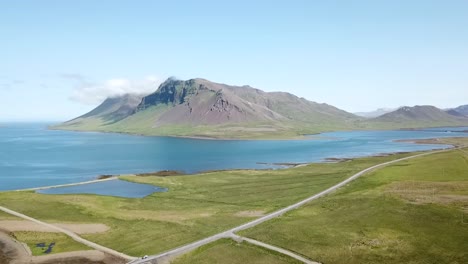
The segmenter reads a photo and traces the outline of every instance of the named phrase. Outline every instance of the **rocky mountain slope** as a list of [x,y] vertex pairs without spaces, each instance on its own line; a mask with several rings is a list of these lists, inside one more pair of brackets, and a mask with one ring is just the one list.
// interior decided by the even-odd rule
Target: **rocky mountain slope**
[[162,83],[153,93],[145,96],[127,95],[108,99],[89,113],[54,127],[56,129],[83,130],[131,133],[149,135],[188,136],[225,138],[288,138],[331,130],[372,129],[387,129],[463,125],[468,125],[468,118],[451,114],[432,106],[402,107],[396,110],[374,118],[362,118],[327,104],[316,103],[285,92],[267,92],[247,86],[234,86],[213,82],[203,79],[178,80],[171,78]]
[[357,116],[329,105],[312,102],[285,92],[267,92],[247,86],[232,86],[213,82],[203,79],[193,79],[185,81],[170,78],[159,86],[155,92],[140,98],[128,95],[117,98],[109,98],[95,109],[84,115],[55,127],[61,129],[112,131],[160,135],[205,136],[211,136],[220,137],[224,135],[238,137],[238,133],[243,133],[247,136],[258,134],[284,135],[288,136],[334,129],[348,129],[354,121],[359,120]]

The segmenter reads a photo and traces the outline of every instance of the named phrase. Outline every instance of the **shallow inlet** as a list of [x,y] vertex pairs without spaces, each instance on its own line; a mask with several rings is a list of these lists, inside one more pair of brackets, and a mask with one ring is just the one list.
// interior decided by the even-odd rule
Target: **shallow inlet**
[[129,198],[142,198],[156,192],[165,192],[169,189],[160,187],[147,184],[143,184],[130,182],[116,179],[118,180],[112,180],[92,183],[80,185],[54,188],[38,190],[35,192],[43,194],[91,194],[109,196],[113,196]]

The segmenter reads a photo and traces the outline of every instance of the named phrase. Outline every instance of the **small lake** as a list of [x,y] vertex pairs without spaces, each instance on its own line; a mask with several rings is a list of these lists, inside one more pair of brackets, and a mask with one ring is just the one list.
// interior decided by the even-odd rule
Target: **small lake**
[[46,124],[17,124],[0,126],[0,190],[10,190],[73,183],[92,180],[102,174],[122,174],[150,172],[164,170],[175,170],[192,173],[208,170],[237,169],[241,168],[252,169],[281,168],[272,163],[299,163],[320,162],[327,158],[349,158],[366,156],[384,153],[427,150],[448,147],[443,145],[414,144],[406,142],[393,142],[397,140],[443,137],[468,136],[468,133],[463,133],[467,128],[444,128],[407,131],[403,130],[389,131],[347,131],[326,133],[311,136],[305,140],[208,140],[162,137],[150,137],[89,132],[58,131],[48,130]]
[[117,180],[109,180],[105,181],[86,184],[71,186],[61,187],[39,190],[35,191],[38,193],[45,194],[92,194],[110,196],[124,197],[129,198],[142,198],[156,192],[166,192],[168,189],[147,184],[143,184],[130,182],[116,179]]

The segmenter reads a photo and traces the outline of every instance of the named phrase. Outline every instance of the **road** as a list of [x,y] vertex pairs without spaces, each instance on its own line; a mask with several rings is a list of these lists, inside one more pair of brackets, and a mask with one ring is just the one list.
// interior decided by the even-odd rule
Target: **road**
[[284,255],[286,255],[298,260],[306,264],[321,264],[318,262],[312,261],[297,254],[288,250],[271,245],[252,239],[244,237],[239,236],[234,234],[232,234],[232,238],[237,241],[244,241],[249,243],[255,245],[266,248],[270,250],[275,251]]
[[46,223],[34,218],[25,215],[9,209],[4,207],[0,206],[0,210],[12,215],[19,217],[26,220],[32,221],[39,224],[58,231],[65,234],[70,237],[74,240],[85,245],[105,253],[130,261],[137,258],[126,255],[122,253],[106,247],[100,245],[85,239],[70,231],[57,226]]
[[197,248],[223,238],[230,238],[235,237],[234,233],[250,228],[267,221],[282,215],[285,213],[298,208],[305,204],[317,199],[336,190],[341,187],[349,183],[362,175],[379,168],[387,166],[391,164],[414,158],[454,149],[453,148],[447,149],[428,152],[378,164],[363,170],[357,173],[343,181],[319,193],[294,204],[269,214],[247,223],[221,233],[219,233],[201,240],[173,249],[160,254],[149,256],[144,259],[139,259],[129,262],[130,264],[158,263],[165,262],[168,260],[193,250]]
[[116,180],[119,178],[115,176],[112,177],[103,179],[98,179],[89,181],[74,183],[58,185],[49,186],[30,188],[25,189],[9,190],[4,190],[0,191],[1,192],[11,192],[32,191],[43,190],[56,188],[65,187],[69,187],[74,186],[83,185],[100,182],[108,181],[112,180]]

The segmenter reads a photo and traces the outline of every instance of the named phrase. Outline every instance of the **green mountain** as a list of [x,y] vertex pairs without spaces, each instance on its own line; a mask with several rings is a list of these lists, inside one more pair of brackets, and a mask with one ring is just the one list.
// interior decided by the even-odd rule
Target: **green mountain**
[[329,105],[312,102],[285,92],[266,92],[247,86],[232,86],[213,82],[203,79],[193,79],[185,81],[170,78],[164,82],[154,93],[140,98],[129,95],[108,99],[95,109],[84,115],[54,127],[55,129],[86,130],[133,133],[149,135],[160,135],[216,137],[251,138],[259,137],[266,138],[291,137],[328,130],[350,129],[359,118],[354,115]]

